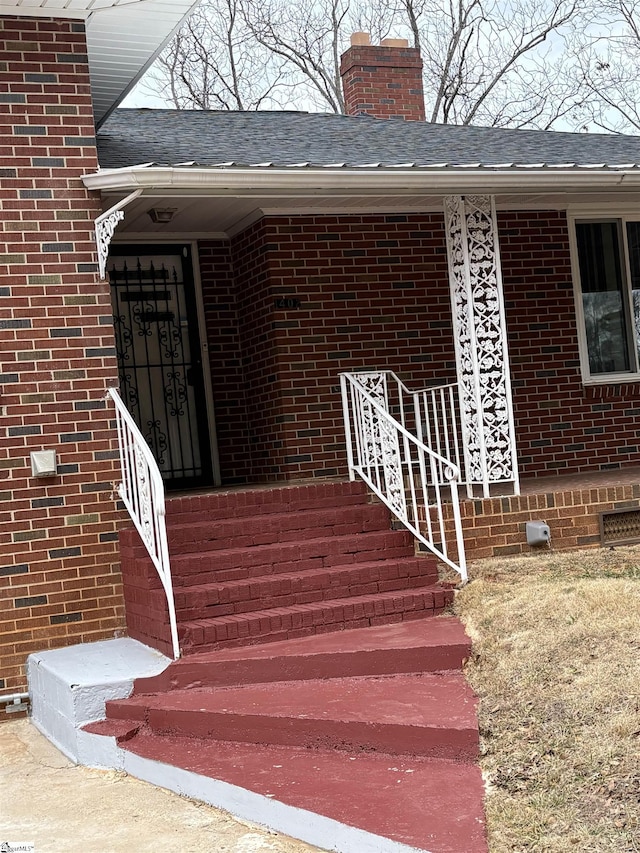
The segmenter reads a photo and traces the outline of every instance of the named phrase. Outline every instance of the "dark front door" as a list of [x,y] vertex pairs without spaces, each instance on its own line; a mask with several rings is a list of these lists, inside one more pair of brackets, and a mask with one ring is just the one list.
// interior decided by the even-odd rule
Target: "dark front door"
[[212,469],[208,417],[204,386],[190,246],[182,245],[164,245],[156,247],[113,246],[109,261],[109,267],[121,395],[154,454],[167,487],[172,489],[211,485]]

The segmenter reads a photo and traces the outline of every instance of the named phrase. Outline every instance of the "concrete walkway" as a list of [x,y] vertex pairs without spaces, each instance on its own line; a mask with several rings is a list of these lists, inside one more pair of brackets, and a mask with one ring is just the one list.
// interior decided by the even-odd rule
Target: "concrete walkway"
[[317,848],[236,820],[220,810],[197,803],[115,771],[94,770],[73,765],[25,719],[0,724],[0,843],[7,841],[35,841],[35,853],[156,853],[161,850],[178,850],[182,853],[314,853]]

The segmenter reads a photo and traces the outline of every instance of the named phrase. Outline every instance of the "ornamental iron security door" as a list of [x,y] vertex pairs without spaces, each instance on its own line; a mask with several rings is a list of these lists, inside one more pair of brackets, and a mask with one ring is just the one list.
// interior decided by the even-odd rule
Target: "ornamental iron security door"
[[109,267],[121,397],[152,451],[168,489],[207,486],[212,483],[212,469],[207,411],[205,397],[190,249],[185,245],[158,247],[118,247],[109,260]]

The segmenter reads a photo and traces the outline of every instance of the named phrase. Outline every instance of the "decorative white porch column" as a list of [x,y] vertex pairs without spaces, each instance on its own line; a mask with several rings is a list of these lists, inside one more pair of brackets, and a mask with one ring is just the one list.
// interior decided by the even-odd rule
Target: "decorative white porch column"
[[444,205],[454,336],[455,343],[467,488],[472,495],[474,486],[481,486],[483,496],[490,497],[492,487],[503,483],[514,494],[519,494],[519,487],[502,281],[494,197],[486,195],[445,196]]

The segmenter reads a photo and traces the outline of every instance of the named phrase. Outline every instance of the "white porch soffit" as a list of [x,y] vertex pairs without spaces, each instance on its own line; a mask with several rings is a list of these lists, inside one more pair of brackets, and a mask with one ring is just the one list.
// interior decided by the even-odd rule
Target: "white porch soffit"
[[43,18],[67,18],[85,21],[95,120],[98,126],[135,85],[189,13],[200,2],[192,0],[0,0],[1,14]]

